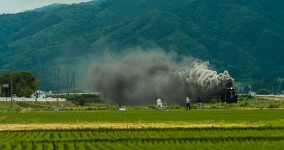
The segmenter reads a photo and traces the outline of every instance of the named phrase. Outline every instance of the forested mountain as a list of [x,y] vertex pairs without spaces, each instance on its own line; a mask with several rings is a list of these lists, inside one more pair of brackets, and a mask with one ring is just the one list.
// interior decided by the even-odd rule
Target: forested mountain
[[155,0],[102,0],[86,3],[64,5],[54,8],[47,7],[45,12],[43,8],[32,11],[14,14],[0,14],[0,53],[1,73],[13,70],[24,70],[38,73],[46,89],[51,81],[57,67],[67,68],[78,65],[78,62],[83,63],[85,58],[91,55],[99,55],[106,50],[118,52],[125,50],[126,48],[139,46],[144,47],[159,47],[167,51],[174,51],[182,55],[191,56],[211,63],[217,71],[228,70],[236,81],[253,81],[256,87],[270,87],[276,84],[276,79],[284,78],[284,1],[276,0]]

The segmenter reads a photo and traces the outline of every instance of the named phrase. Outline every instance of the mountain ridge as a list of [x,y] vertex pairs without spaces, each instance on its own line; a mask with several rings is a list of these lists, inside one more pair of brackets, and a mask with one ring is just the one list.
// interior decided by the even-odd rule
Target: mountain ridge
[[35,71],[34,67],[37,63],[41,67],[47,66],[66,67],[71,66],[66,58],[80,60],[90,54],[99,55],[107,49],[119,52],[126,48],[139,46],[146,47],[150,46],[159,47],[167,51],[174,51],[180,55],[191,56],[211,63],[217,71],[229,70],[236,80],[249,79],[259,82],[259,87],[267,85],[260,82],[267,77],[273,81],[284,76],[284,64],[282,60],[284,37],[284,3],[273,0],[268,2],[264,0],[254,1],[237,0],[223,1],[198,0],[194,1],[180,0],[175,1],[167,0],[159,0],[155,1],[145,0],[130,1],[126,0],[104,0],[92,6],[87,3],[70,5],[45,12],[27,12],[11,15],[0,15],[0,48],[2,72],[19,69]]

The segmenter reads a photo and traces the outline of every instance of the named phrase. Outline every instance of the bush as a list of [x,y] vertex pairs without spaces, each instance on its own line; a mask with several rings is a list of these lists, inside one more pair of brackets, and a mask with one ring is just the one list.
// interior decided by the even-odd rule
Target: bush
[[219,103],[219,100],[213,99],[214,100],[211,100],[208,102],[214,104]]
[[155,109],[157,108],[153,105],[149,105],[148,108],[149,109]]
[[250,95],[238,95],[238,101],[247,101],[248,100],[256,98]]
[[245,103],[241,103],[240,106],[241,107],[248,107],[249,105],[246,101]]
[[79,101],[79,105],[82,106],[86,105],[85,104],[85,99],[80,99]]
[[89,107],[85,110],[95,110],[95,108]]
[[266,108],[279,108],[280,104],[278,103],[271,103],[273,104],[269,104]]
[[263,95],[267,95],[271,94],[270,90],[266,89],[261,89],[257,91],[257,94]]

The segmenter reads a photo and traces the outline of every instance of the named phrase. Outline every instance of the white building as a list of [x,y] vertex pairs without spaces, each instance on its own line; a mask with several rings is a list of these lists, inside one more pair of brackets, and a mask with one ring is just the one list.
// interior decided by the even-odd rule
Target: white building
[[32,98],[36,98],[36,94],[37,96],[37,98],[46,98],[46,92],[38,90],[34,92],[30,97]]

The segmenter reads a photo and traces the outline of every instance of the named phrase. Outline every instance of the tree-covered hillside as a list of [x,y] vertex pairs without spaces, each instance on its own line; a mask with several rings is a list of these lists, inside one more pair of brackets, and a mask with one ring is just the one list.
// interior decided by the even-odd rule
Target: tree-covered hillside
[[106,50],[119,52],[132,47],[159,47],[167,51],[174,51],[182,55],[191,56],[205,61],[209,61],[216,70],[221,71],[227,69],[236,81],[254,81],[257,87],[272,87],[274,82],[268,82],[284,77],[284,63],[283,59],[284,51],[284,1],[274,0],[176,0],[102,0],[93,2],[69,5],[51,9],[38,11],[32,11],[15,14],[0,14],[0,53],[1,73],[13,70],[24,70],[38,73],[46,89],[52,80],[57,67],[64,68],[71,68],[82,63],[87,56],[94,55],[98,56]]

